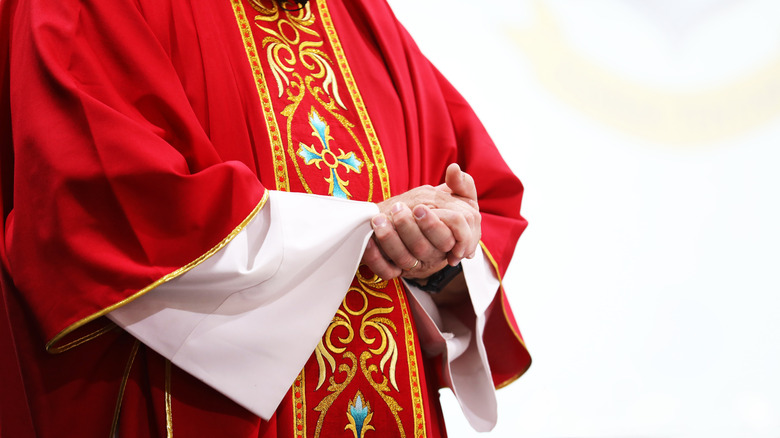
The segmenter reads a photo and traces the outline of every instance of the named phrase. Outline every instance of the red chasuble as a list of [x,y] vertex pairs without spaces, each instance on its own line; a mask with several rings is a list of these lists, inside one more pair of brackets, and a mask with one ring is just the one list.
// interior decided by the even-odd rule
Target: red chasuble
[[[482,216],[483,248],[501,277],[526,223],[519,215],[522,186],[507,167],[468,105],[424,58],[384,2],[377,0],[317,0],[294,12],[271,0],[196,0],[80,1],[2,0],[0,20],[0,135],[0,172],[4,233],[2,237],[2,309],[0,313],[1,435],[17,437],[168,436],[415,437],[444,435],[438,403],[440,358],[423,356],[402,282],[381,280],[364,270],[358,272],[329,328],[272,419],[262,420],[169,363],[102,316],[192,268],[224,246],[262,208],[265,190],[297,191],[375,203],[423,184],[440,184],[448,163],[457,162],[476,179]],[[489,310],[485,341],[495,385],[502,386],[521,376],[531,362],[501,289]]]

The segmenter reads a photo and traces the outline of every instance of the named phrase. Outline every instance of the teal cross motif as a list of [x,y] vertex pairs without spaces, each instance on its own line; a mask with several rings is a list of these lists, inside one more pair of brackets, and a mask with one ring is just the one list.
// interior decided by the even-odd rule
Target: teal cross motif
[[322,169],[321,163],[325,164],[329,170],[329,175],[324,178],[329,184],[329,190],[328,194],[340,198],[348,199],[352,196],[346,187],[350,182],[342,180],[338,173],[339,166],[343,166],[348,174],[350,170],[360,173],[363,163],[355,156],[354,152],[345,153],[340,147],[338,156],[330,148],[329,143],[332,138],[329,133],[329,127],[320,117],[313,108],[309,116],[309,121],[313,131],[312,135],[317,137],[323,145],[322,152],[317,152],[313,147],[303,143],[299,143],[298,155],[303,159],[306,165],[314,164],[318,169]]

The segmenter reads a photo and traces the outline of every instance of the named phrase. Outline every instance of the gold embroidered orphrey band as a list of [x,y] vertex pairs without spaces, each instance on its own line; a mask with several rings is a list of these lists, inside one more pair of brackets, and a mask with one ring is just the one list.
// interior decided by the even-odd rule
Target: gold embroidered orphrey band
[[[320,91],[329,94],[330,102],[323,102],[310,87],[311,96],[345,127],[364,156],[369,176],[369,199],[373,188],[373,166],[376,168],[383,200],[391,197],[388,171],[383,152],[349,65],[325,1],[310,2],[293,17],[290,11],[281,11],[276,7],[266,7],[258,0],[245,0],[258,14],[253,17],[255,23],[284,22],[292,37],[285,37],[280,24],[277,30],[258,26],[265,34],[258,50],[259,37],[255,35],[242,0],[231,0],[257,90],[271,144],[276,189],[289,191],[291,187],[287,159],[293,162],[305,191],[312,193],[298,168],[291,138],[287,139],[286,148],[279,122],[281,116],[287,119],[285,130],[289,137],[291,120],[306,91],[301,84],[305,83],[309,87],[312,81],[325,77]],[[353,363],[342,363],[339,369],[348,369],[347,377],[338,385],[331,379],[332,392],[312,408],[307,409],[306,390],[307,375],[302,371],[293,384],[293,412],[296,436],[319,436],[323,419],[328,408],[342,392],[359,368],[395,417],[401,436],[406,437],[407,433],[398,414],[401,409],[396,400],[386,393],[390,391],[387,381],[375,382],[370,375],[373,366],[365,363],[373,354],[383,354],[381,367],[390,359],[390,382],[395,387],[395,365],[398,349],[391,331],[397,330],[376,317],[378,312],[391,312],[393,307],[378,309],[372,307],[367,313],[365,308],[356,313],[344,310],[355,316],[364,316],[361,325],[371,324],[382,333],[382,347],[362,352],[359,358],[349,351],[343,355]],[[413,419],[412,437],[426,436],[425,419],[420,382],[420,368],[415,353],[419,347],[414,333],[411,315],[403,287],[399,281],[385,282],[381,289],[393,290],[393,298],[359,278],[359,287],[352,287],[347,295],[356,293],[363,294],[364,300],[369,295],[399,303],[403,329],[398,335],[403,339],[409,373],[411,416],[406,418]],[[345,84],[365,135],[370,146],[371,156],[367,157],[359,139],[350,128],[351,124],[339,111],[347,110],[338,91],[340,85]],[[327,53],[310,48],[322,46],[321,42],[301,41],[298,32],[318,36],[310,26],[316,19],[320,20],[336,63],[336,70],[342,74],[336,78]],[[298,45],[298,54],[304,67],[303,57],[308,55],[310,63],[318,62],[322,76],[312,74],[303,78],[292,68],[294,52],[292,45]],[[273,105],[274,101],[264,68],[268,68],[279,91],[277,98],[282,98],[282,91],[286,86],[288,104],[278,114]],[[319,387],[324,380],[325,360],[334,368],[328,349],[321,343],[315,354],[320,366]],[[359,392],[349,404],[350,408],[371,409]],[[347,426],[358,438],[366,428],[368,421],[360,427],[350,415],[351,424]],[[316,430],[307,430],[307,414],[319,413]],[[332,331],[334,324],[350,325],[348,318],[338,321],[338,314],[328,333]],[[281,49],[288,56],[286,65],[278,56]],[[261,50],[265,50],[266,60],[261,61]],[[321,122],[315,112],[313,121]],[[348,309],[345,298],[343,309]],[[334,347],[331,351],[342,351]]]

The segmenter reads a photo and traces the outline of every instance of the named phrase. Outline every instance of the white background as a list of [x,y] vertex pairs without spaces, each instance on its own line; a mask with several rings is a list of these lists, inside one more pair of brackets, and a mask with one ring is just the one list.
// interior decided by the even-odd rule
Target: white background
[[[500,2],[391,0],[391,5],[423,50],[473,105],[509,163],[526,185],[523,213],[531,223],[520,242],[505,284],[535,363],[524,377],[499,393],[499,424],[490,437],[780,437],[780,230],[778,201],[780,152],[780,2],[721,0],[517,0]],[[442,395],[450,437],[475,437],[449,394]]]

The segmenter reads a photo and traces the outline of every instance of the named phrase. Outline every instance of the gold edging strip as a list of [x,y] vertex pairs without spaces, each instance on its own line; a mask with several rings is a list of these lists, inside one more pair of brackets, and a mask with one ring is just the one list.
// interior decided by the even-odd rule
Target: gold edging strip
[[118,327],[112,322],[105,326],[91,333],[80,338],[74,340],[62,346],[58,347],[58,352],[66,351],[89,341],[109,332]]
[[420,383],[420,368],[416,356],[416,338],[411,328],[412,318],[409,309],[405,291],[398,279],[393,279],[399,299],[399,302],[403,318],[407,357],[407,362],[411,371],[409,374],[413,410],[414,428],[413,437],[427,437],[427,429],[425,423],[425,418]]
[[118,395],[110,434],[109,438],[116,438],[119,419],[122,402],[129,375],[140,345],[140,341],[136,340],[134,343],[124,371]]
[[166,427],[167,438],[173,438],[172,412],[171,393],[171,361],[166,359],[165,362],[165,399]]
[[522,370],[515,375],[502,382],[495,386],[496,390],[503,389],[503,388],[508,386],[513,383],[525,374],[530,367],[531,363],[529,360],[529,364]]
[[150,291],[158,286],[175,278],[187,272],[202,263],[220,250],[236,237],[257,214],[261,210],[268,200],[269,194],[268,190],[265,190],[261,200],[244,220],[236,227],[220,242],[198,258],[186,265],[164,276],[130,296],[72,324],[59,333],[51,340],[46,345],[46,351],[54,354],[61,353],[81,344],[98,336],[103,333],[96,334],[103,329],[62,346],[55,346],[56,343],[75,330],[96,319],[116,309],[125,305]]
[[[482,248],[484,253],[493,267],[500,284],[500,293],[504,294],[503,282],[498,265],[494,258],[482,240],[479,243]],[[524,341],[511,322],[508,317],[503,297],[500,301],[502,313],[510,329],[527,353],[528,349]],[[521,377],[530,367],[530,361],[529,364],[515,375],[496,385],[496,389],[500,389],[509,385]]]
[[372,152],[378,171],[380,182],[382,187],[383,199],[387,199],[391,197],[389,174],[387,168],[386,163],[382,149],[365,106],[349,65],[333,23],[325,0],[317,1],[321,18],[332,48],[348,89],[351,95],[367,137],[370,143]]
[[232,6],[242,38],[255,83],[263,113],[263,117],[267,126],[272,152],[276,189],[282,191],[290,191],[290,186],[287,165],[284,153],[284,149],[277,120],[272,106],[271,99],[262,69],[250,24],[241,0],[231,0]]

